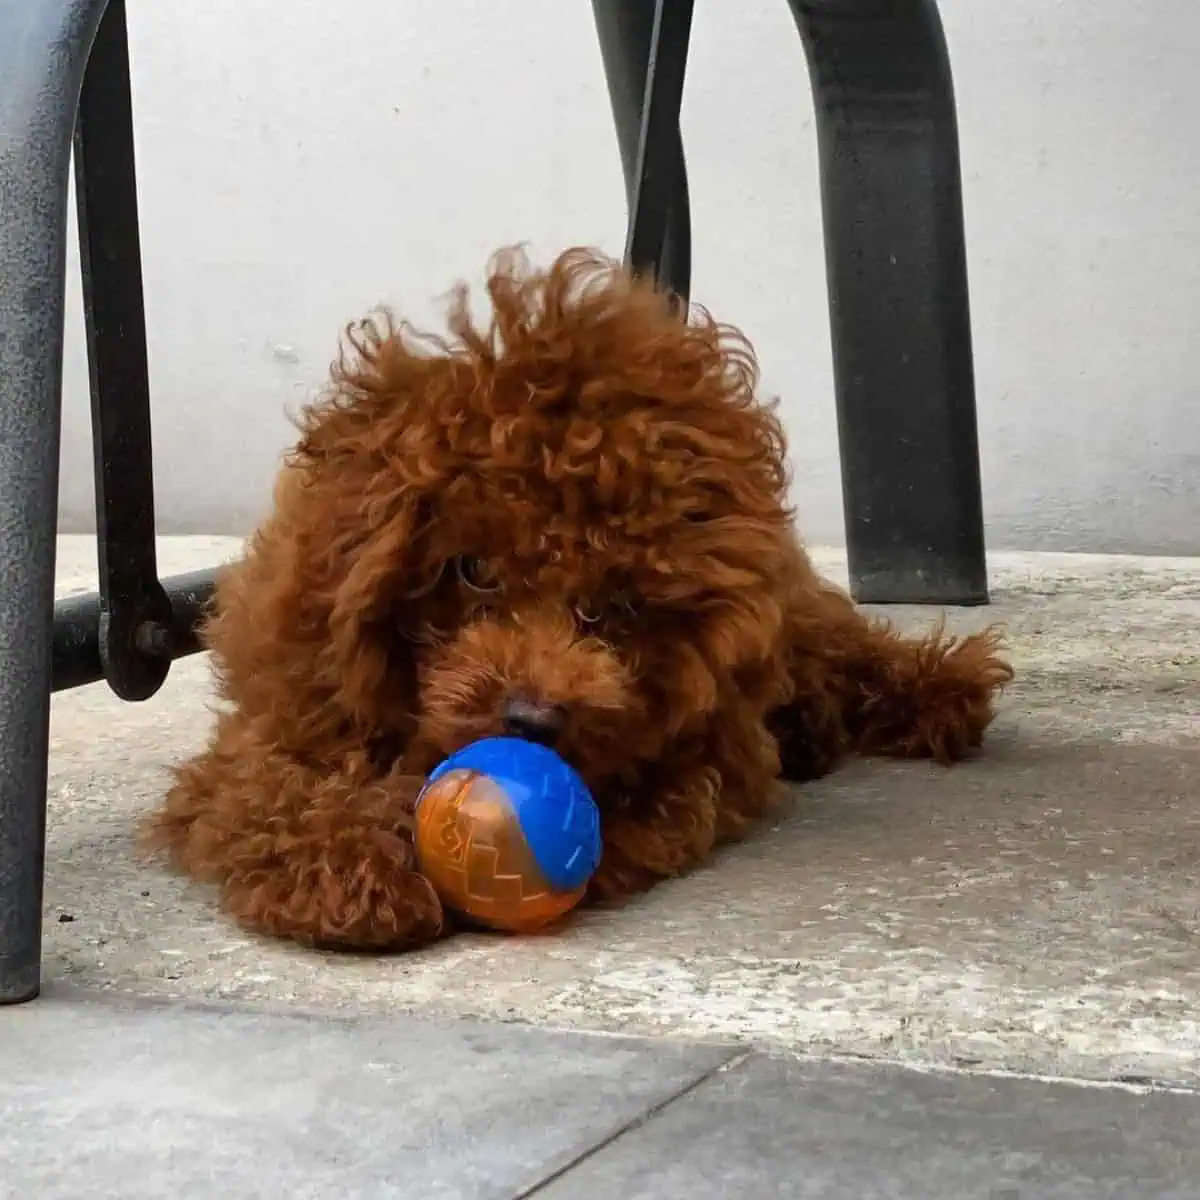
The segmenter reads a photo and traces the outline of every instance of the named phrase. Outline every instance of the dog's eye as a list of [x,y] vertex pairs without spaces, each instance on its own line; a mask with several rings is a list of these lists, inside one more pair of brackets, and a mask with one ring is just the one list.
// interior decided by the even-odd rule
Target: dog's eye
[[603,616],[601,612],[586,605],[578,604],[574,608],[575,615],[580,624],[587,626],[595,625],[601,621]]
[[493,594],[500,591],[502,584],[496,572],[489,564],[478,558],[466,556],[461,556],[455,560],[456,569],[459,580],[467,589],[478,594]]
[[600,623],[606,619],[618,619],[632,617],[638,615],[640,607],[635,596],[630,593],[618,592],[607,598],[604,602],[580,603],[575,606],[575,615],[581,625],[592,626]]
[[617,593],[612,597],[611,604],[614,611],[625,616],[635,616],[639,613],[641,606],[637,596],[630,592],[622,591]]

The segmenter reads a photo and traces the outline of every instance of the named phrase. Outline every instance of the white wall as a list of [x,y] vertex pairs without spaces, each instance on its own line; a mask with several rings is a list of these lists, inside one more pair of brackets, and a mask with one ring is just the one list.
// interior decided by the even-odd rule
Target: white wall
[[[591,243],[619,252],[624,237],[624,195],[589,5],[582,0],[355,0],[130,0],[160,522],[163,531],[243,532],[261,511],[278,453],[291,433],[283,413],[319,384],[342,324],[382,300],[427,319],[432,300],[460,276],[478,278],[487,255],[502,242],[525,240],[545,256],[566,244]],[[1200,554],[1200,102],[1200,7],[1187,1],[944,0],[960,104],[986,498],[992,546]],[[696,231],[695,296],[756,339],[769,386],[784,395],[795,453],[797,498],[811,540],[842,538],[812,113],[801,49],[784,0],[701,0],[684,111]],[[66,528],[89,527],[91,491],[85,372],[76,291],[70,312],[62,513]]]

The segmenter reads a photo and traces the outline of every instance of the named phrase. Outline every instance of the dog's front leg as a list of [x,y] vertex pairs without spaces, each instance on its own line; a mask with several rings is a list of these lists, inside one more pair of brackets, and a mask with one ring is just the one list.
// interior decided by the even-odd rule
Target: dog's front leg
[[734,702],[714,718],[706,735],[658,764],[654,772],[658,786],[649,786],[645,795],[605,809],[602,819],[604,854],[589,892],[594,898],[607,900],[645,891],[661,880],[681,874],[708,857],[717,845],[737,838],[772,805],[777,796],[776,780],[779,764],[775,744],[760,718]]
[[398,775],[374,778],[364,760],[347,760],[340,769],[323,769],[301,762],[255,734],[237,715],[225,716],[211,748],[181,768],[162,808],[146,825],[146,841],[192,877],[219,884],[224,908],[248,929],[321,947],[370,950],[400,950],[436,940],[446,926],[441,906],[429,882],[416,869],[411,836],[413,804],[419,781]]
[[716,799],[721,780],[714,770],[694,769],[653,800],[640,803],[632,798],[601,818],[604,847],[601,863],[589,886],[589,898],[612,900],[648,890],[659,881],[681,874],[708,855],[716,841]]

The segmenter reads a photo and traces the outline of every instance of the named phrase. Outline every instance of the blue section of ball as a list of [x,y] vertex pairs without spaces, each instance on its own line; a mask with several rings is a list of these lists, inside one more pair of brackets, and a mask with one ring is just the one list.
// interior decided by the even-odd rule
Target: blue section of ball
[[571,891],[585,884],[599,865],[601,850],[600,824],[597,806],[581,776],[552,749],[515,737],[493,737],[474,742],[447,758],[429,775],[429,784],[453,769],[470,770],[490,778],[505,792],[524,838],[546,882],[557,891]]

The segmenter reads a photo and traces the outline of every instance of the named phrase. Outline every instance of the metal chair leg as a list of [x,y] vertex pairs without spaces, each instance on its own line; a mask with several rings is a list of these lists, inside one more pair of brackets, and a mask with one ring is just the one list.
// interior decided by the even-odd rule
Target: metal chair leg
[[72,130],[87,59],[105,0],[61,0],[56,4],[0,0],[0,229],[0,1004],[31,1000],[40,990],[41,924],[59,454],[69,168]]
[[171,665],[172,604],[157,575],[150,400],[142,278],[125,0],[111,0],[97,32],[83,82],[75,135],[76,187],[92,404],[101,606],[99,649],[108,684],[121,699],[134,701],[146,700],[162,686]]
[[[677,116],[691,22],[692,0],[667,0],[659,6],[642,0],[593,0],[593,9],[612,108],[629,207],[628,263],[635,271],[648,270],[665,290],[673,292],[686,307],[691,277],[691,232],[687,172]],[[669,103],[653,113],[653,123],[644,119],[648,85],[655,87],[650,68],[654,57],[661,72],[656,85]],[[661,21],[656,44],[656,24],[661,10]],[[642,146],[644,125],[648,144]]]
[[957,124],[949,59],[937,7],[933,0],[788,0],[806,50],[816,108],[849,562],[853,595],[862,602],[982,605],[988,598]]

